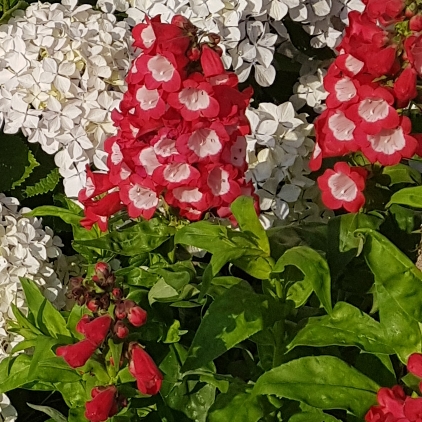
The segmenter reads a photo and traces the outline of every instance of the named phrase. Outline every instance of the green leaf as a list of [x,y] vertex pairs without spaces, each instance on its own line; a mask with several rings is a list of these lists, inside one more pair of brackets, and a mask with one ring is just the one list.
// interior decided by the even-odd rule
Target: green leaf
[[334,218],[329,221],[329,225],[332,233],[338,236],[338,245],[340,252],[347,252],[354,249],[358,249],[360,246],[361,239],[355,235],[356,229],[365,228],[378,229],[383,221],[382,219],[375,216],[359,213],[348,213]]
[[28,329],[34,333],[36,335],[42,335],[42,332],[29,321],[14,303],[11,303],[11,307],[16,320],[18,323],[21,329]]
[[415,187],[411,187],[402,189],[392,195],[389,202],[386,206],[388,209],[392,204],[396,204],[408,206],[415,208],[422,208],[422,186]]
[[247,232],[252,238],[262,251],[269,255],[270,255],[270,249],[268,237],[262,225],[259,220],[254,207],[254,201],[252,197],[240,196],[230,206],[231,210],[237,221],[242,232]]
[[0,136],[0,173],[2,177],[0,179],[0,192],[4,192],[10,190],[15,182],[20,181],[26,172],[26,167],[30,165],[29,158],[29,150],[25,142],[21,137],[14,135],[9,135],[2,133]]
[[28,403],[27,404],[29,407],[42,412],[51,417],[54,422],[67,422],[67,418],[61,413],[57,410],[51,407],[47,406],[36,405]]
[[421,333],[419,325],[422,321],[422,273],[416,267],[413,262],[385,237],[376,231],[369,229],[362,229],[357,231],[366,238],[363,252],[368,265],[375,277],[375,285],[381,323],[385,330],[387,337],[404,364],[410,354],[422,350]]
[[57,338],[61,335],[67,337],[71,336],[69,331],[66,327],[66,321],[60,313],[42,294],[37,286],[33,281],[21,277],[21,284],[24,291],[29,310],[34,317],[36,326],[45,334]]
[[216,298],[207,311],[196,333],[189,351],[183,370],[187,371],[204,366],[242,341],[272,324],[277,320],[285,317],[285,310],[270,297],[258,294],[239,285],[235,285],[220,296]]
[[31,150],[28,150],[28,164],[25,168],[25,169],[24,173],[20,179],[15,181],[12,186],[13,190],[14,189],[22,185],[29,177],[32,173],[34,169],[40,165],[33,154]]
[[16,357],[8,357],[0,362],[0,394],[21,387],[31,380],[28,377],[29,370],[31,363],[32,357],[25,354],[21,354]]
[[308,356],[294,360],[275,368],[264,374],[258,379],[252,393],[258,395],[273,395],[299,401],[311,406],[323,409],[344,409],[359,417],[363,417],[371,406],[377,404],[376,394],[380,387],[373,381],[338,358],[331,356]]
[[143,221],[120,231],[114,231],[98,239],[92,240],[79,240],[75,243],[91,248],[97,248],[113,252],[114,253],[127,256],[135,256],[156,249],[175,233],[175,229],[156,217],[148,221]]
[[23,190],[23,194],[27,197],[32,197],[38,195],[47,193],[54,190],[60,180],[61,176],[58,169],[55,168],[45,177],[37,182],[34,186],[28,186]]
[[84,417],[85,411],[85,407],[77,407],[75,408],[70,409],[68,417],[68,422],[86,422],[89,420]]
[[293,415],[288,422],[342,422],[333,416],[322,412],[321,412],[304,412]]
[[70,408],[79,407],[85,406],[86,401],[91,398],[90,395],[88,397],[85,390],[83,380],[78,382],[59,382],[54,384],[54,386],[62,395],[66,403]]
[[58,217],[68,224],[73,225],[80,226],[80,222],[82,218],[80,215],[76,214],[72,211],[62,208],[54,206],[48,206],[42,206],[38,207],[31,211],[25,214],[25,216],[32,217],[30,216],[36,217],[49,216]]
[[215,402],[209,411],[207,422],[257,422],[265,415],[260,405],[258,396],[251,395],[250,390],[250,386],[244,385],[237,383],[231,383],[229,390],[226,394],[219,394]]
[[288,349],[292,349],[297,346],[302,345],[317,347],[321,347],[333,345],[346,346],[354,346],[371,353],[375,353],[394,354],[394,351],[385,337],[383,327],[376,321],[368,315],[351,305],[345,302],[338,302],[335,306],[331,315],[319,317],[309,318],[305,326],[299,332],[288,346]]
[[416,170],[407,165],[402,164],[398,164],[393,166],[387,166],[383,168],[382,175],[388,178],[389,186],[402,183],[411,183],[416,184],[414,183],[421,184],[421,174]]
[[272,272],[275,274],[283,273],[287,265],[291,265],[297,267],[304,275],[304,279],[293,284],[289,289],[287,295],[287,299],[293,301],[298,308],[306,302],[313,290],[319,299],[322,305],[329,314],[332,312],[331,295],[331,281],[329,268],[327,263],[323,257],[316,251],[306,246],[298,246],[286,251],[279,259],[274,267]]
[[62,357],[53,356],[42,360],[38,362],[37,369],[36,373],[34,375],[38,379],[54,383],[61,382],[65,382],[72,383],[80,381],[81,377],[76,370],[72,368],[66,363]]
[[179,295],[178,291],[164,281],[164,279],[160,279],[150,290],[148,293],[148,300],[151,305],[156,302],[172,302],[178,299]]

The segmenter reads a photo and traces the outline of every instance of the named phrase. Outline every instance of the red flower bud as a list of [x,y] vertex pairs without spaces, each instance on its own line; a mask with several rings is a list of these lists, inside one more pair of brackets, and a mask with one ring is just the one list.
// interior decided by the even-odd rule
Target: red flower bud
[[122,339],[126,338],[129,333],[129,329],[127,327],[122,321],[117,321],[114,327],[114,332],[118,338]]
[[158,393],[161,387],[163,376],[155,364],[153,360],[140,345],[135,343],[131,348],[131,356],[129,364],[129,372],[136,378],[138,390],[144,394],[154,395]]
[[127,316],[125,304],[124,302],[118,302],[115,307],[115,315],[117,319],[123,319]]
[[61,346],[56,349],[56,356],[62,356],[67,363],[73,368],[77,368],[83,366],[96,350],[97,346],[87,339],[85,339],[77,343],[65,346]]
[[147,319],[147,313],[145,310],[138,306],[133,306],[128,312],[128,319],[131,324],[136,327],[139,327],[145,324]]
[[95,313],[98,311],[100,304],[99,300],[97,299],[90,299],[92,300],[88,301],[86,305],[87,307],[91,312]]
[[205,77],[211,77],[216,75],[220,75],[226,73],[221,59],[218,53],[213,49],[206,44],[202,44],[201,64]]
[[413,67],[409,66],[404,69],[400,75],[396,80],[394,84],[394,93],[397,99],[406,106],[409,101],[417,96],[417,91],[416,87],[417,79],[417,73]]
[[105,279],[109,276],[110,272],[110,268],[108,264],[104,262],[98,262],[95,266],[95,272],[98,278],[101,279]]
[[104,341],[110,328],[111,321],[112,321],[111,317],[108,314],[103,316],[98,317],[87,323],[81,324],[80,329],[84,331],[80,332],[85,335],[86,339],[90,341],[97,347]]
[[115,299],[119,300],[122,299],[123,295],[123,293],[121,289],[119,288],[114,288],[112,291],[112,293]]
[[409,22],[409,28],[410,30],[418,32],[422,30],[422,15],[416,15],[412,17]]
[[91,391],[92,400],[87,402],[86,405],[85,417],[91,422],[103,422],[117,413],[118,409],[117,402],[117,390],[115,386],[109,386],[103,389],[96,387]]
[[193,47],[187,52],[187,56],[190,61],[198,61],[201,55],[201,53],[198,47]]

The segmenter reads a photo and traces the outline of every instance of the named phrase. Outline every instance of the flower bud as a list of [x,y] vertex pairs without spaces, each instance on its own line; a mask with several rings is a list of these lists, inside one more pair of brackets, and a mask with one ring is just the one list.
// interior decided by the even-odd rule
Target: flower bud
[[91,392],[92,400],[86,403],[86,410],[84,416],[91,422],[103,422],[110,418],[118,412],[117,395],[117,390],[115,386],[110,386],[106,387],[94,387]]
[[123,296],[123,293],[121,289],[119,288],[114,288],[112,291],[112,293],[115,299],[117,300],[121,300]]
[[110,274],[110,268],[108,264],[104,262],[98,262],[95,266],[95,270],[96,276],[100,279],[107,279]]
[[132,306],[128,312],[128,319],[131,324],[136,327],[139,327],[145,324],[147,320],[147,313],[145,310],[138,306]]
[[70,290],[81,287],[82,284],[84,279],[81,277],[71,277],[69,280],[69,284],[68,286],[69,290]]
[[97,346],[87,339],[85,339],[77,343],[69,345],[61,346],[56,349],[56,356],[62,356],[69,366],[75,368],[83,366],[96,350]]
[[163,376],[152,359],[139,344],[134,343],[129,346],[131,355],[129,365],[129,372],[136,378],[138,390],[144,394],[154,395],[158,393],[161,387]]
[[115,307],[115,310],[114,310],[116,318],[121,320],[126,318],[127,314],[126,312],[125,303],[123,302],[118,302]]
[[98,312],[100,305],[100,301],[96,298],[88,301],[86,305],[89,310],[94,313]]
[[129,333],[129,330],[125,324],[121,321],[117,321],[114,327],[114,330],[113,330],[115,334],[118,338],[122,339],[126,338]]
[[219,44],[221,40],[221,39],[220,35],[213,33],[208,33],[209,42],[212,44]]
[[198,61],[201,55],[200,49],[197,47],[192,47],[192,48],[188,50],[187,55],[190,61]]
[[109,331],[112,319],[111,319],[110,315],[107,314],[100,317],[98,317],[87,323],[83,324],[81,328],[86,338],[90,341],[97,347],[104,341]]
[[422,30],[422,15],[419,14],[412,17],[409,22],[409,28],[410,30],[418,32]]

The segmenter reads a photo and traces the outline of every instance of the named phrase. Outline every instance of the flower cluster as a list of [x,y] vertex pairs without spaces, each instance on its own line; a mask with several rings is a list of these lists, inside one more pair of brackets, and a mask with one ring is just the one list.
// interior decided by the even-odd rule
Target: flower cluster
[[0,421],[3,422],[14,422],[16,421],[18,416],[15,408],[11,404],[9,398],[4,394],[3,393],[0,397]]
[[[60,346],[56,349],[56,355],[61,357],[73,368],[81,368],[97,351],[104,352],[107,347],[106,339],[121,341],[126,339],[132,327],[141,327],[147,322],[147,312],[130,300],[123,299],[123,293],[116,283],[116,278],[107,263],[100,262],[95,265],[95,275],[89,279],[75,278],[71,280],[68,296],[73,299],[80,305],[85,305],[92,312],[93,316],[87,314],[82,317],[76,326],[76,330],[83,338],[75,344]],[[123,356],[127,358],[129,371],[136,380],[138,389],[141,393],[149,395],[157,394],[160,390],[163,377],[152,359],[138,343],[130,342],[124,346],[121,362],[114,362],[110,357],[110,364],[122,366],[124,362]],[[91,422],[102,422],[116,414],[120,408],[126,406],[126,400],[114,385],[94,387],[91,392],[92,400],[86,403],[85,417]]]
[[42,227],[41,220],[33,217],[29,218],[23,215],[30,210],[26,208],[18,209],[19,203],[16,198],[5,197],[4,193],[0,195],[0,337],[0,360],[6,355],[17,341],[5,329],[7,319],[14,318],[10,304],[15,303],[20,309],[25,308],[24,296],[19,278],[24,277],[31,279],[40,287],[46,298],[59,308],[64,305],[65,299],[62,282],[57,276],[54,270],[52,261],[61,255],[60,248],[62,244],[60,238],[54,235],[49,227]]
[[307,122],[305,114],[297,114],[291,102],[287,102],[277,106],[271,103],[261,103],[257,109],[251,107],[247,110],[246,114],[251,124],[252,134],[247,137],[248,166],[247,177],[253,181],[260,203],[261,219],[265,227],[270,226],[275,219],[290,221],[306,219],[310,220],[319,219],[323,211],[316,198],[318,193],[314,188],[316,183],[307,176],[310,172],[308,166],[309,156],[315,144],[310,137],[313,126]]
[[[409,19],[410,12],[404,12],[405,2],[401,0],[382,3],[371,0],[365,0],[366,7],[363,13],[350,12],[350,24],[339,47],[340,54],[329,69],[324,80],[324,86],[329,94],[326,101],[327,108],[316,121],[317,142],[310,165],[313,170],[320,168],[322,157],[343,156],[360,150],[370,163],[379,163],[384,166],[390,166],[399,163],[402,158],[412,158],[419,143],[410,133],[412,128],[410,119],[396,110],[406,107],[417,95],[417,75],[422,76],[422,68],[418,68],[421,55],[419,45],[422,41],[420,15],[415,15]],[[333,170],[328,170],[318,181],[326,205],[333,209],[344,207],[347,211],[356,212],[364,203],[362,192],[365,186],[366,173],[360,169],[351,169],[345,164],[340,164]],[[407,36],[402,35],[406,29]]]
[[86,188],[81,191],[78,198],[84,204],[86,217],[81,223],[89,229],[96,221],[102,230],[107,229],[107,218],[125,206],[130,217],[151,218],[156,210],[161,194],[167,204],[179,210],[180,215],[191,220],[198,220],[206,211],[214,209],[220,217],[230,216],[229,206],[234,199],[242,194],[251,194],[253,187],[245,181],[246,159],[246,135],[250,130],[245,114],[252,93],[250,89],[239,92],[237,75],[225,71],[219,55],[218,36],[210,33],[205,41],[199,41],[196,27],[181,16],[175,16],[171,24],[161,23],[159,19],[154,19],[138,25],[133,29],[134,45],[144,52],[134,61],[127,77],[128,88],[120,105],[120,111],[115,110],[111,115],[119,129],[118,134],[105,141],[105,147],[108,154],[109,173],[89,173]]
[[[377,394],[378,405],[372,406],[365,416],[365,422],[419,422],[422,417],[422,397],[407,396],[401,386],[397,385],[391,388],[381,388]],[[410,356],[408,361],[407,368],[409,372],[422,379],[422,354],[416,353]],[[419,389],[422,391],[422,382]]]
[[17,133],[20,129],[30,142],[37,142],[48,154],[56,154],[55,161],[64,180],[66,194],[74,198],[85,183],[85,165],[92,162],[99,168],[106,169],[103,141],[116,132],[110,117],[111,110],[117,107],[124,89],[124,78],[130,65],[131,55],[129,26],[124,22],[117,22],[116,16],[93,10],[90,5],[77,6],[77,0],[63,0],[61,4],[33,3],[24,11],[20,11],[6,24],[0,26],[0,120],[4,133]]
[[[25,300],[19,277],[25,277],[33,280],[41,289],[46,298],[53,302],[58,308],[64,305],[64,290],[62,286],[62,281],[58,278],[53,266],[57,258],[62,257],[60,249],[62,245],[60,238],[54,235],[49,227],[42,227],[40,219],[24,217],[24,213],[31,210],[24,208],[19,209],[19,203],[17,199],[0,194],[0,361],[7,357],[10,351],[22,338],[6,330],[7,321],[14,318],[10,305],[12,302],[21,309],[25,310]],[[17,417],[15,409],[5,395],[0,395],[0,421],[11,422]]]

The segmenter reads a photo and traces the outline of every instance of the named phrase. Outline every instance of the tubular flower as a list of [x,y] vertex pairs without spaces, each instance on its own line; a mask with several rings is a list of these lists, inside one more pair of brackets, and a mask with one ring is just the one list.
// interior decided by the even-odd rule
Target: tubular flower
[[245,180],[246,162],[246,145],[245,136],[251,132],[245,113],[252,95],[251,89],[239,92],[237,75],[225,70],[217,46],[199,42],[196,27],[182,16],[175,16],[171,24],[161,23],[159,18],[149,19],[133,28],[134,46],[142,48],[142,52],[133,62],[127,78],[128,89],[124,94],[119,109],[111,113],[118,130],[117,134],[105,141],[105,149],[108,154],[108,173],[88,172],[88,183],[78,196],[85,208],[85,217],[81,223],[88,229],[96,222],[102,231],[106,230],[109,217],[121,209],[126,209],[130,217],[151,219],[162,198],[182,216],[197,221],[207,211],[214,210],[217,215],[225,214],[231,203],[242,191],[251,192],[251,184]]

